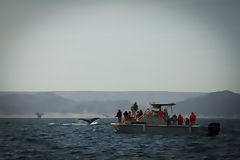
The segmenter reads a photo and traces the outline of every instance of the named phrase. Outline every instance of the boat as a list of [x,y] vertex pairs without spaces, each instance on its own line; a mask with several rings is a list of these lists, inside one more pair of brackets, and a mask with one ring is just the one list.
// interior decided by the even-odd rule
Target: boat
[[36,115],[38,119],[42,118],[43,114],[44,113],[40,113],[38,112],[34,114]]
[[[180,125],[173,124],[171,123],[171,119],[169,118],[168,113],[170,107],[172,111],[172,106],[177,105],[174,103],[150,103],[152,107],[147,109],[137,120],[133,119],[133,120],[124,121],[120,123],[111,123],[111,126],[115,127],[116,132],[119,133],[148,133],[152,134],[169,135],[187,135],[191,134],[198,135],[207,135],[211,136],[218,135],[220,130],[220,124],[218,123],[211,123],[207,126],[202,126],[198,124]],[[159,117],[158,112],[161,108],[162,112],[164,109],[164,115],[166,116],[160,116]]]

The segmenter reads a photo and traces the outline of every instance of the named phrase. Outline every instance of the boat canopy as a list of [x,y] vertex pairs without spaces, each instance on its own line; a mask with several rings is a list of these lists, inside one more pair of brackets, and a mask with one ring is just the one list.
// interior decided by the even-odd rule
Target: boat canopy
[[152,103],[151,106],[152,104],[153,108],[161,108],[163,106],[172,106],[177,104],[174,103]]

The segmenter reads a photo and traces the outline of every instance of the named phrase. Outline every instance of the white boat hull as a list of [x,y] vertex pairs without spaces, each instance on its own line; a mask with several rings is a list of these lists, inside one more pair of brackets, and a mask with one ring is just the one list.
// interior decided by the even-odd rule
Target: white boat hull
[[152,134],[169,135],[186,135],[190,134],[207,135],[208,133],[208,129],[207,127],[203,127],[199,125],[186,126],[184,125],[158,125],[140,124],[133,124],[115,123],[111,123],[111,125],[115,127],[116,131],[116,132],[123,133],[148,133]]

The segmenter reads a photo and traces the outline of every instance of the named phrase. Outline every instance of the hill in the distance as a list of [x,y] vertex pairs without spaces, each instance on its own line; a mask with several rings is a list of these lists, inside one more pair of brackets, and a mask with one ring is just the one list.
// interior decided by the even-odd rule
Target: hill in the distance
[[[139,108],[144,110],[150,105],[143,105],[140,103],[159,102],[175,102],[178,104],[173,107],[175,113],[179,113],[186,115],[193,111],[198,115],[208,116],[236,117],[240,118],[240,95],[229,91],[225,91],[209,93],[204,93],[166,92],[139,92],[136,91],[132,92],[63,92],[14,92],[0,93],[0,117],[2,115],[25,114],[32,115],[36,112],[46,113],[77,114],[90,114],[109,115],[113,116],[119,108],[123,111],[129,111],[131,106],[134,101],[138,101]],[[180,98],[181,102],[177,102]]]
[[59,112],[61,113],[68,112],[68,110],[72,110],[76,107],[76,103],[74,101],[68,100],[49,92],[40,92],[42,93],[32,94],[18,93],[8,94],[1,96],[0,97],[0,113],[5,114],[29,114],[37,112]]
[[133,104],[136,100],[139,105],[144,107],[149,106],[149,103],[156,102],[166,103],[169,102],[177,102],[185,100],[189,98],[205,95],[207,93],[197,92],[178,92],[158,91],[58,91],[53,93],[57,94],[56,95],[79,102],[86,101],[112,101],[127,100]]
[[87,113],[112,115],[114,113],[120,108],[128,110],[130,105],[131,105],[129,101],[125,100],[120,100],[112,101],[108,100],[104,101],[89,101],[77,102],[70,99],[67,99],[57,95],[52,92],[26,93],[20,92],[22,93],[12,93],[4,94],[0,95],[0,115],[26,114],[29,115],[33,114],[37,112],[44,113],[59,113],[66,114],[70,113],[77,114],[82,114]]
[[175,110],[176,113],[179,113],[188,114],[193,111],[194,112],[199,115],[208,116],[214,116],[231,117],[240,118],[240,95],[236,93],[234,93],[230,91],[221,91],[219,92],[213,92],[206,95],[200,96],[193,98],[188,99],[181,102],[177,103]]

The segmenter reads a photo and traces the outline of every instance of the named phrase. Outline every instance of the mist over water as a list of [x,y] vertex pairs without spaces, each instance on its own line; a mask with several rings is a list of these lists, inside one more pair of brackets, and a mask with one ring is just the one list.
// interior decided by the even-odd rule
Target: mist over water
[[206,126],[209,122],[216,121],[221,123],[221,131],[220,135],[214,137],[202,136],[168,136],[145,134],[121,134],[115,133],[114,128],[107,123],[114,120],[112,119],[102,119],[98,120],[99,125],[90,125],[76,119],[0,119],[0,159],[84,159],[238,159],[240,156],[240,137],[240,119],[199,119],[198,123]]

